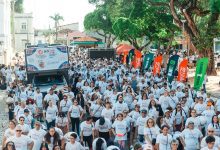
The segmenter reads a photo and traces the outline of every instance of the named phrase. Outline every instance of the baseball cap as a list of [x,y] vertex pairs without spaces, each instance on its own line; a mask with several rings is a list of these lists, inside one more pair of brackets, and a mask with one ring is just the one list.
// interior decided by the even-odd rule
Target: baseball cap
[[147,113],[147,110],[144,109],[140,111],[143,113]]
[[29,110],[28,109],[24,109],[24,112],[29,112]]

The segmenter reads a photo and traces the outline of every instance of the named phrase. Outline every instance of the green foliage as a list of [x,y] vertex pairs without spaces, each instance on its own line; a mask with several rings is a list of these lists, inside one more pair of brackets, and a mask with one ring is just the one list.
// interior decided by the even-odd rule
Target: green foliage
[[98,30],[104,31],[105,34],[108,34],[113,33],[112,27],[112,23],[110,19],[109,15],[106,10],[106,9],[99,7],[101,8],[98,8],[92,12],[86,15],[84,19],[84,26],[86,30],[91,30],[100,31]]
[[210,9],[212,13],[220,13],[220,0],[210,0]]
[[17,13],[23,13],[23,0],[16,0],[14,6],[14,11]]

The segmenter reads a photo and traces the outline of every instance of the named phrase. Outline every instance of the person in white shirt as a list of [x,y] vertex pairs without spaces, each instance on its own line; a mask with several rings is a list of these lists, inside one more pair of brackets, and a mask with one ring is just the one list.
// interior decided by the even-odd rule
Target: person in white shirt
[[77,99],[74,99],[73,101],[73,105],[69,108],[68,113],[68,118],[70,122],[71,120],[72,128],[73,133],[75,130],[76,127],[77,133],[79,136],[80,126],[80,120],[82,119],[84,112],[83,114],[83,110],[82,108],[78,103]]
[[170,107],[172,107],[172,109],[175,109],[176,106],[179,101],[179,100],[175,94],[175,90],[171,90],[170,92],[170,96],[168,97],[170,97],[170,101],[169,102]]
[[77,137],[77,134],[75,133],[70,134],[70,138],[69,136],[70,141],[66,143],[65,148],[65,150],[85,150],[83,146],[82,146],[80,142],[76,141]]
[[3,139],[2,142],[2,147],[4,147],[5,141],[10,137],[15,135],[15,131],[16,123],[15,122],[11,120],[10,122],[9,120],[9,128],[6,129],[2,138]]
[[163,112],[165,112],[165,111],[170,105],[170,100],[171,102],[170,98],[171,99],[168,95],[168,91],[166,91],[165,90],[164,95],[160,96],[159,101],[159,102],[161,105]]
[[99,138],[94,139],[92,146],[93,144],[93,150],[106,150],[107,148],[107,144],[104,138],[103,138],[97,137]]
[[161,127],[162,133],[157,135],[156,142],[157,150],[171,150],[171,145],[172,137],[169,133],[168,135],[169,130],[168,126],[165,125]]
[[205,141],[207,145],[207,146],[202,148],[201,150],[218,150],[220,149],[215,147],[216,140],[214,136],[207,136],[205,140]]
[[121,113],[125,110],[129,110],[128,107],[128,105],[127,104],[123,102],[123,95],[122,94],[118,94],[117,98],[117,102],[113,104],[113,109],[116,117],[117,115],[117,114]]
[[111,110],[111,106],[110,102],[107,101],[105,104],[105,107],[102,111],[101,116],[110,120],[111,121],[112,121],[114,117],[114,113],[112,109]]
[[88,116],[90,117],[87,117],[86,121],[82,122],[80,126],[81,131],[80,138],[81,136],[81,140],[82,144],[83,142],[87,143],[90,149],[92,148],[92,142],[94,138],[94,134],[95,136],[94,132],[95,128],[94,130],[94,126],[93,122],[92,117]]
[[185,150],[195,150],[199,149],[200,145],[201,139],[203,136],[200,130],[196,128],[194,128],[194,122],[190,121],[188,124],[188,128],[184,129],[181,134],[180,137],[181,142],[185,148]]
[[55,127],[55,122],[58,111],[58,109],[56,105],[53,105],[52,101],[50,99],[49,102],[49,106],[47,108],[45,114],[44,112],[45,117],[44,117],[46,120],[47,127],[48,131],[51,127]]
[[32,148],[34,144],[33,140],[29,137],[25,135],[22,135],[22,129],[20,125],[17,125],[15,129],[16,132],[15,136],[13,136],[9,137],[6,141],[6,143],[10,141],[14,142],[14,144],[16,148],[16,150],[30,150],[28,149],[32,150]]
[[48,94],[44,97],[44,101],[47,103],[51,100],[53,104],[53,105],[57,105],[57,103],[59,100],[58,96],[53,92],[53,89],[50,89]]
[[189,122],[191,121],[194,122],[194,127],[198,129],[201,129],[201,123],[198,117],[196,117],[196,111],[197,110],[193,109],[191,111],[191,117],[187,118],[185,125],[185,127],[187,127]]
[[24,123],[25,121],[25,120],[24,116],[20,116],[19,119],[19,124],[22,129],[22,134],[27,135],[29,132],[31,128],[30,127],[30,126]]
[[220,136],[220,124],[218,118],[217,114],[216,116],[215,114],[212,118],[212,119],[211,123],[208,125],[208,129],[209,127],[213,127],[215,132],[214,134],[217,136]]
[[63,98],[63,100],[61,100],[60,105],[60,112],[62,112],[66,114],[67,114],[68,111],[72,104],[72,102],[68,99],[67,95],[64,95]]
[[154,145],[156,144],[156,138],[159,133],[160,133],[160,129],[156,127],[155,121],[151,118],[149,118],[146,123],[146,127],[145,125],[144,130],[145,142],[149,144]]
[[112,126],[112,131],[115,136],[115,140],[118,144],[121,149],[124,149],[126,145],[125,146],[125,142],[127,139],[127,129],[128,129],[126,121],[123,120],[123,115],[124,114],[121,113],[117,114],[117,121],[116,119]]
[[201,142],[201,148],[203,148],[207,146],[206,139],[208,136],[213,136],[215,138],[215,142],[214,147],[218,149],[220,149],[220,138],[219,137],[214,135],[214,131],[215,131],[213,127],[210,126],[207,131],[207,136],[204,137]]
[[105,141],[109,141],[110,135],[110,131],[112,124],[109,119],[102,117],[100,119],[95,122],[96,135],[105,139]]
[[147,115],[147,110],[141,110],[141,116],[139,117],[138,118],[136,122],[137,127],[136,128],[136,133],[138,134],[138,138],[139,142],[143,143],[144,141],[144,128],[149,117]]
[[40,91],[40,88],[36,88],[36,92],[34,94],[34,99],[36,106],[36,115],[37,117],[36,118],[41,121],[42,121],[43,113],[43,95]]
[[42,129],[41,128],[41,123],[37,121],[35,123],[35,128],[30,130],[29,135],[28,133],[28,137],[30,137],[34,142],[34,144],[33,149],[36,150],[40,150],[41,143],[43,142],[44,137],[46,133],[46,131]]
[[196,110],[197,114],[197,115],[201,115],[204,110],[206,109],[206,105],[203,100],[203,97],[199,97],[199,100],[197,104],[195,104],[194,109]]

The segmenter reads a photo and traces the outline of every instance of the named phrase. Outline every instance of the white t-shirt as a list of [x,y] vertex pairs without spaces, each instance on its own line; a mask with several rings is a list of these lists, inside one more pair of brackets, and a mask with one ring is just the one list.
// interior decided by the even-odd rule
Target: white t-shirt
[[209,147],[205,147],[200,150],[218,150],[218,148],[214,147],[211,149],[207,148]]
[[171,105],[169,104],[171,100],[170,101],[170,97],[162,95],[161,97],[160,95],[159,102],[161,105],[163,112],[165,112],[165,110]]
[[83,110],[81,106],[80,105],[74,106],[76,105],[72,105],[69,109],[69,112],[71,112],[71,117],[74,118],[79,118],[80,116],[80,114]]
[[141,115],[137,120],[136,124],[138,127],[138,134],[140,135],[144,135],[144,128],[148,119],[150,118],[146,117],[144,119]]
[[189,122],[191,121],[194,122],[194,127],[198,129],[199,128],[201,124],[200,121],[198,117],[189,117],[191,118],[187,118],[185,125],[187,127]]
[[[218,136],[214,136],[215,140],[215,143],[214,147],[216,148],[220,148],[220,138]],[[207,146],[207,144],[205,140],[207,136],[206,136],[202,139],[201,144],[201,148],[203,148]]]
[[115,140],[127,140],[127,125],[126,121],[122,120],[122,121],[117,120],[113,123],[112,128],[116,129],[115,130],[116,136],[115,135]]
[[114,113],[112,109],[108,109],[104,108],[102,111],[101,116],[102,116],[110,120],[112,120],[112,119],[114,115]]
[[15,135],[15,129],[11,130],[9,127],[8,129],[6,129],[4,133],[4,137],[8,138]]
[[104,107],[100,105],[96,104],[93,104],[91,107],[91,111],[93,116],[96,117],[101,117],[101,114]]
[[21,127],[23,133],[28,133],[30,130],[30,126],[26,124],[20,125],[22,124],[19,124]]
[[52,100],[53,105],[56,105],[56,103],[59,99],[57,95],[55,94],[49,95],[51,94],[47,94],[44,99],[44,101],[49,102],[47,101]]
[[197,103],[194,107],[195,111],[196,109],[197,114],[201,114],[205,109],[206,111],[206,106],[203,102],[203,104]]
[[39,93],[35,92],[34,95],[34,99],[36,102],[37,107],[38,107],[42,108],[43,106],[43,102],[42,104],[43,98],[43,97],[42,93]]
[[159,150],[171,150],[171,146],[170,145],[172,140],[172,136],[169,134],[166,136],[165,137],[162,133],[158,135],[156,139],[156,143],[159,144]]
[[69,100],[65,101],[66,100],[61,100],[60,105],[60,107],[62,112],[67,112],[71,106],[72,104],[73,103]]
[[84,147],[78,142],[76,140],[74,144],[72,144],[69,142],[66,143],[65,150],[84,150]]
[[159,132],[158,128],[154,127],[150,128],[146,127],[144,127],[144,135],[148,137],[152,143],[153,138],[154,139],[156,139],[157,135],[161,133]]
[[25,135],[21,135],[20,137],[15,136],[9,137],[6,141],[6,143],[10,141],[14,142],[16,150],[28,150],[28,143],[29,145],[32,141],[33,142],[31,138]]
[[121,113],[125,110],[129,110],[128,107],[128,105],[127,104],[123,102],[121,103],[118,102],[114,104],[113,109],[115,113],[115,116],[117,116],[117,114]]
[[34,142],[33,150],[34,149],[35,150],[39,150],[42,142],[46,133],[46,131],[42,129],[39,130],[33,129],[31,130],[30,131],[28,135]]
[[97,120],[95,123],[95,129],[99,131],[100,132],[109,132],[109,130],[110,130],[112,125],[109,119],[105,118],[105,123],[102,125],[99,124],[100,120]]
[[83,136],[91,136],[94,129],[94,125],[92,124],[85,123],[87,122],[85,121],[81,123],[80,128],[83,133]]
[[136,121],[141,115],[140,116],[140,112],[135,111],[131,111],[128,115],[134,120],[134,127],[136,127],[137,122]]
[[49,123],[50,122],[56,119],[56,113],[58,113],[58,110],[56,105],[52,105],[52,107],[48,106],[48,107],[46,111],[46,119]]
[[196,128],[195,128],[191,130],[187,128],[188,129],[184,129],[181,134],[180,136],[183,138],[186,145],[186,149],[189,150],[194,150],[194,149],[196,150],[198,147],[199,142],[199,138],[202,138],[203,136],[200,130]]

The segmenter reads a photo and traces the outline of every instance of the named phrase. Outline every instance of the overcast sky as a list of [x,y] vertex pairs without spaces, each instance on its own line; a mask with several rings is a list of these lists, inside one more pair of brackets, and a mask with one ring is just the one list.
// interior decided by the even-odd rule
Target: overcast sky
[[64,21],[60,23],[62,24],[66,24],[75,22],[79,22],[80,24],[80,29],[82,32],[83,28],[83,23],[84,17],[87,13],[92,12],[95,8],[94,6],[89,4],[87,0],[24,0],[24,11],[29,13],[30,12],[34,13],[33,14],[34,20],[34,27],[38,29],[41,29],[48,28],[50,23],[51,27],[55,26],[54,25],[53,21],[48,17],[57,13],[58,13],[64,17]]

